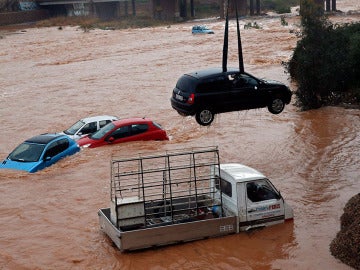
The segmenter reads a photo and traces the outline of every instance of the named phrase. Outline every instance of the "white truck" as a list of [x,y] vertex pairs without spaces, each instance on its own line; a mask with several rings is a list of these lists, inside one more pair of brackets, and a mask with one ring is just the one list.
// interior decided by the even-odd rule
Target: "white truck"
[[152,155],[140,155],[134,158],[116,159],[111,159],[111,186],[110,207],[98,210],[100,227],[112,240],[121,251],[127,251],[190,241],[199,239],[226,235],[285,222],[293,219],[293,210],[284,200],[280,193],[266,177],[256,170],[241,164],[220,164],[218,147],[208,147],[186,150],[176,150],[162,154]]

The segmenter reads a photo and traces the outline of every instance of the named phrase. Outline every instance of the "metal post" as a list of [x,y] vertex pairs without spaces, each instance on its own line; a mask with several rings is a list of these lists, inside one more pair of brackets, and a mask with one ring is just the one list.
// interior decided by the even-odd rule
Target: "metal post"
[[330,12],[330,0],[326,0],[326,11],[329,12]]
[[229,21],[228,17],[229,9],[229,0],[227,1],[226,14],[225,26],[224,33],[224,37],[223,50],[222,67],[223,72],[227,72],[227,66],[228,48],[228,27]]
[[253,0],[250,0],[250,15],[253,16],[254,14],[254,5]]
[[135,0],[132,0],[132,12],[133,16],[136,16],[136,11]]
[[261,5],[260,0],[256,0],[256,11],[257,15],[260,15],[261,11]]
[[128,1],[126,1],[124,2],[125,8],[125,16],[128,16]]
[[336,11],[336,0],[332,0],[332,11]]
[[[139,159],[139,164],[141,175],[141,187],[143,203],[144,215],[144,216],[146,220],[146,208],[145,204],[146,200],[145,195],[145,187],[144,183],[143,166],[143,161],[141,157]],[[146,221],[145,219],[145,221],[145,227],[147,223]],[[140,193],[140,188],[138,188],[138,189]],[[140,197],[139,198],[140,200]]]
[[195,195],[196,211],[196,215],[198,215],[198,196],[197,185],[197,181],[196,166],[195,167],[196,162],[195,158],[195,154],[193,151],[192,156],[192,161],[194,177],[194,185]]
[[[168,172],[168,176],[169,176],[167,180],[169,185],[169,190],[170,198],[169,196],[170,202],[170,211],[171,219],[172,223],[174,223],[173,206],[173,197],[171,184],[170,171],[170,157],[167,153],[166,158],[166,166],[169,173]],[[166,207],[167,209],[166,202],[166,197],[165,200],[164,207],[165,207],[164,211],[166,214]],[[164,172],[165,174],[166,176],[166,172]]]
[[187,16],[187,1],[185,0],[181,0],[179,1],[180,7],[179,6],[180,12],[180,17],[182,18],[186,18]]
[[194,0],[190,0],[190,7],[191,13],[191,17],[195,17],[195,11],[194,4]]

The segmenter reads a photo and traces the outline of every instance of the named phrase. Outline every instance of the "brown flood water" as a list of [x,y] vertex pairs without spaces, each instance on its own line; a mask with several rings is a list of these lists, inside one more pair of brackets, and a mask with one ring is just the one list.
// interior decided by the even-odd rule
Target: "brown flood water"
[[[340,228],[339,220],[345,203],[360,190],[360,110],[329,107],[302,113],[291,103],[281,115],[272,115],[265,109],[219,114],[210,127],[200,127],[192,117],[182,118],[171,108],[169,98],[176,81],[184,72],[221,65],[224,22],[220,21],[205,22],[215,30],[215,35],[192,36],[190,30],[193,23],[187,23],[155,28],[114,31],[91,30],[88,34],[74,27],[32,29],[4,35],[0,42],[0,158],[4,159],[12,149],[29,137],[45,132],[61,131],[79,119],[90,115],[111,114],[121,117],[145,116],[153,118],[167,130],[171,140],[167,142],[137,142],[85,150],[35,174],[4,170],[0,171],[0,269],[212,269],[351,269],[331,256],[328,246]],[[296,219],[292,222],[258,231],[131,253],[120,253],[99,229],[97,213],[98,209],[109,205],[109,161],[113,155],[132,156],[138,153],[218,144],[222,162],[239,162],[256,168],[269,177],[294,209]],[[242,30],[246,70],[255,75],[290,83],[280,63],[288,59],[296,43],[296,37],[289,30],[298,28],[299,17],[288,18],[289,26],[281,26],[279,17],[255,19],[263,28]],[[237,66],[235,35],[236,26],[232,20],[229,66]],[[338,1],[338,8],[360,10],[358,0]],[[333,17],[339,21],[359,21],[359,15]]]

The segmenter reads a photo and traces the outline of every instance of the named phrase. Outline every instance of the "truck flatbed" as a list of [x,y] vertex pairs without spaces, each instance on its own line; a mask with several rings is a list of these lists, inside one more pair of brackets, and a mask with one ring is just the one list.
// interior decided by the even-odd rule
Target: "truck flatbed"
[[152,227],[133,230],[123,231],[112,224],[110,218],[110,208],[99,209],[98,215],[101,229],[107,234],[119,249],[121,251],[127,251],[165,245],[191,241],[201,239],[226,235],[236,233],[237,218],[234,216],[230,217],[208,218],[201,220],[170,224],[158,227]]

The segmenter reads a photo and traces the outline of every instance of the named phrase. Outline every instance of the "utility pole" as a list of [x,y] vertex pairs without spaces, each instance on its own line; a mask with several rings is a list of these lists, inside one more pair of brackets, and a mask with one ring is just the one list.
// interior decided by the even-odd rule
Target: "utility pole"
[[330,1],[332,0],[326,0],[326,9],[324,9],[328,12],[330,12]]
[[260,15],[261,11],[260,2],[260,0],[256,0],[256,11],[257,15]]
[[136,16],[136,9],[135,4],[135,0],[132,0],[132,10],[133,16]]
[[[250,15],[253,16],[255,12],[254,11],[256,8],[256,14],[259,15],[260,15],[261,11],[260,4],[260,0],[255,0],[250,0]],[[255,8],[254,5],[254,1],[255,1]]]
[[336,0],[332,0],[332,11],[336,11]]
[[195,11],[194,4],[194,0],[190,0],[190,7],[191,13],[191,17],[195,17]]
[[253,16],[254,14],[254,5],[253,0],[250,0],[250,15]]
[[330,1],[331,3],[331,9],[332,11],[336,11],[336,0],[326,0],[326,11],[329,12],[330,12]]

